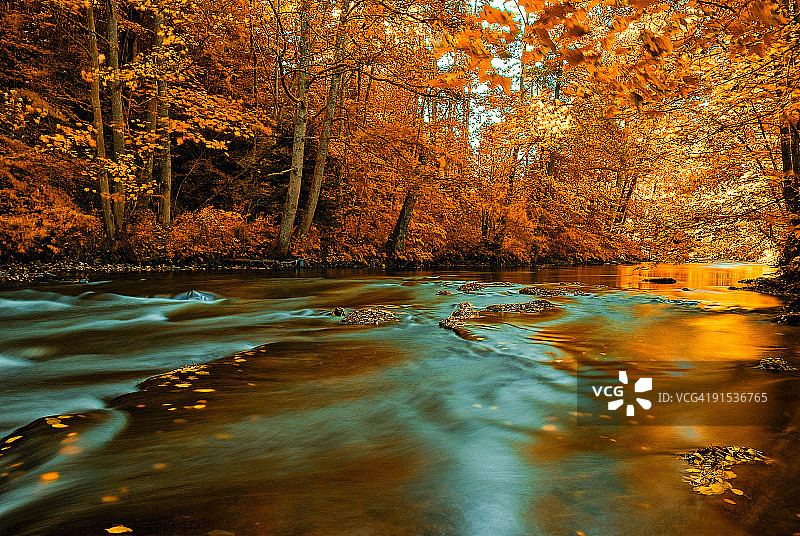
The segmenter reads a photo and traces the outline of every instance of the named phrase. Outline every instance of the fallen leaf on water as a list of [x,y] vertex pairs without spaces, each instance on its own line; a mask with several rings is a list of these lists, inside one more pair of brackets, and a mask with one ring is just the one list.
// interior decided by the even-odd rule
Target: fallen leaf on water
[[106,503],[119,501],[119,497],[111,495],[107,495],[102,497],[102,502]]
[[23,436],[15,436],[6,440],[5,443],[11,443],[16,440],[21,438]]
[[59,473],[57,472],[49,472],[41,475],[40,474],[40,479],[44,481],[53,481],[58,479],[59,477]]
[[216,389],[206,388],[199,388],[192,391],[202,393],[214,392],[215,390]]
[[580,531],[576,531],[576,536],[585,536],[584,532]]
[[545,425],[541,428],[545,431],[556,431],[557,429],[556,425],[548,424],[549,425]]
[[736,502],[730,499],[726,498],[725,500],[724,498],[724,502],[731,504],[736,504]]
[[735,494],[738,495],[743,495],[744,493],[742,490],[734,488],[731,488],[730,491]]
[[112,527],[105,529],[107,533],[115,534],[119,534],[124,533],[133,532],[131,528],[126,527],[123,525],[116,525]]

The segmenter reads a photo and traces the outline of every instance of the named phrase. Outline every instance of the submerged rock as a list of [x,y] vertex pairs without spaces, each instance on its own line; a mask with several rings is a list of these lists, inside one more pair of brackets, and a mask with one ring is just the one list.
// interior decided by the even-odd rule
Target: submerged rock
[[439,327],[452,330],[462,325],[463,320],[479,316],[477,311],[470,302],[461,302],[456,310],[447,318],[439,322]]
[[189,300],[193,301],[210,302],[215,301],[220,298],[213,293],[194,290],[190,290],[182,293],[177,294],[173,299],[180,300]]
[[334,316],[341,317],[345,315],[345,311],[344,308],[340,307],[335,307],[337,308],[334,308],[331,314]]
[[481,312],[506,313],[536,313],[541,312],[547,309],[554,308],[554,304],[546,300],[536,300],[531,302],[504,304],[491,305],[481,310]]
[[786,313],[788,314],[783,314],[776,317],[773,320],[774,323],[783,324],[792,326],[796,326],[800,325],[800,314],[796,313]]
[[459,304],[457,309],[447,318],[439,322],[439,327],[452,330],[463,337],[463,324],[464,320],[481,317],[483,313],[538,313],[550,308],[554,308],[554,304],[545,300],[536,300],[531,302],[504,304],[497,304],[488,306],[482,309],[477,309],[469,302],[463,302]]
[[436,293],[438,295],[448,295],[452,294],[452,292],[448,290],[441,290]]
[[788,371],[794,371],[798,370],[796,367],[790,364],[782,358],[776,357],[762,358],[754,368],[765,370]]
[[372,308],[365,308],[364,309],[354,310],[339,321],[343,324],[362,325],[376,325],[399,321],[393,313],[387,310]]
[[673,284],[678,283],[676,279],[669,277],[662,277],[658,278],[646,278],[642,281],[658,284]]
[[468,293],[482,290],[488,286],[487,284],[476,282],[469,282],[456,287],[459,291]]
[[528,286],[530,287],[525,287],[519,290],[519,294],[530,295],[542,296],[549,297],[554,297],[565,296],[568,294],[564,291],[559,289],[551,289],[542,287],[532,286]]

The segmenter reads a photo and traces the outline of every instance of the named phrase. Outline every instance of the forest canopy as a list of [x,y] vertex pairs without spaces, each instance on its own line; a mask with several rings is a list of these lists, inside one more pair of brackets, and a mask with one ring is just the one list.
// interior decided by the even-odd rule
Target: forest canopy
[[302,257],[322,262],[509,263],[711,258],[794,261],[798,254],[800,149],[799,14],[796,3],[748,0],[662,2],[653,0],[463,2],[442,0],[94,0],[0,0],[0,262],[86,258],[122,259],[147,263]]

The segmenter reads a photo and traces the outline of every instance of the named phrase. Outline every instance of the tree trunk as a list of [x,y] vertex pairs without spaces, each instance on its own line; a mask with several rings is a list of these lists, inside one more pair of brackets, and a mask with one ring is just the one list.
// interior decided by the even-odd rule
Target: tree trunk
[[113,241],[115,237],[115,227],[112,212],[108,175],[105,168],[105,157],[104,131],[100,99],[99,82],[99,57],[94,15],[92,3],[88,2],[86,7],[87,15],[87,23],[89,31],[89,48],[92,72],[91,77],[91,98],[93,113],[93,118],[96,137],[96,147],[99,169],[100,197],[105,227],[108,238]]
[[148,183],[153,180],[155,147],[151,144],[156,132],[158,121],[158,105],[159,99],[157,93],[148,101],[147,114],[147,144],[145,149],[148,153],[147,160],[145,163],[145,182]]
[[300,225],[298,239],[302,239],[310,230],[315,213],[323,180],[330,138],[332,122],[335,110],[342,72],[339,66],[344,56],[347,15],[350,8],[350,0],[342,0],[342,13],[339,25],[334,60],[337,69],[332,73],[326,105],[326,115],[322,134],[319,145],[307,208]]
[[[556,74],[556,78],[554,92],[554,101],[560,100],[561,80],[563,70],[560,64]],[[555,149],[551,149],[548,161],[546,167],[546,174],[549,176],[554,176],[555,166]]]
[[165,73],[163,72],[164,62],[163,32],[164,20],[162,3],[155,14],[154,26],[157,74],[158,114],[157,129],[159,140],[160,186],[161,201],[160,206],[160,217],[162,225],[168,229],[171,225],[171,189],[172,184],[171,169],[171,157],[169,119],[169,105],[166,90]]
[[297,105],[294,126],[294,132],[292,162],[289,184],[277,247],[277,254],[284,257],[288,254],[291,237],[298,206],[303,170],[308,105],[306,97],[309,81],[308,67],[310,56],[310,27],[307,0],[303,0],[300,13],[300,56],[299,67]]
[[413,211],[417,198],[417,194],[411,186],[407,193],[397,221],[393,231],[386,245],[386,251],[391,256],[395,256],[399,253],[403,252],[405,248],[405,240],[409,224],[413,215]]
[[637,177],[635,176],[627,181],[623,181],[622,189],[620,192],[620,200],[616,211],[612,229],[611,231],[620,230],[626,222],[630,200],[635,189],[637,181]]
[[787,123],[780,128],[781,144],[781,153],[783,177],[782,184],[782,193],[790,220],[790,227],[783,253],[782,264],[788,264],[800,254],[800,238],[798,234],[800,223],[800,192],[799,188],[800,170],[800,132],[798,132],[798,124]]
[[[112,158],[115,163],[122,163],[125,151],[123,110],[122,101],[122,90],[119,73],[119,55],[117,5],[116,0],[107,0],[108,16],[107,20],[108,50],[108,59],[112,77],[110,88],[110,93],[112,116],[113,146]],[[117,176],[114,180],[113,211],[117,231],[122,231],[124,227],[124,212],[126,192],[126,186],[123,178]]]

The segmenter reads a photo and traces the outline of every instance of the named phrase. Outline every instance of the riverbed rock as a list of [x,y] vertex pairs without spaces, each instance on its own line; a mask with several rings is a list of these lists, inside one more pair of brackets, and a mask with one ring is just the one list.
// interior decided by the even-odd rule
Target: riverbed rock
[[504,313],[538,313],[551,308],[555,307],[554,304],[546,300],[536,300],[534,301],[521,303],[497,304],[488,306],[479,312]]
[[457,287],[458,291],[469,293],[478,291],[482,290],[488,286],[487,284],[476,282],[468,282]]
[[194,301],[207,302],[211,302],[215,301],[220,298],[213,293],[201,291],[193,290],[188,290],[190,291],[183,292],[176,295],[173,299],[180,300]]
[[565,296],[568,294],[564,291],[559,289],[552,289],[543,287],[533,286],[528,286],[519,290],[519,294],[540,296],[549,297],[554,297]]
[[669,277],[661,277],[657,278],[646,278],[642,281],[658,284],[673,284],[678,283],[676,279]]
[[459,304],[457,309],[447,318],[439,322],[439,327],[452,330],[462,336],[464,321],[469,319],[482,317],[482,313],[498,313],[502,314],[511,313],[538,313],[550,308],[554,308],[554,304],[545,300],[536,300],[531,302],[504,304],[497,304],[488,306],[482,309],[477,309],[469,302],[463,302]]
[[773,323],[783,324],[792,326],[796,326],[800,325],[800,314],[796,313],[787,313],[778,316],[773,319]]
[[441,290],[436,293],[438,295],[448,295],[452,294],[452,292],[448,290]]
[[474,308],[470,302],[461,302],[455,311],[453,311],[449,317],[439,322],[439,327],[454,330],[462,325],[464,320],[477,317],[479,316],[477,309]]
[[337,317],[341,317],[345,316],[346,313],[344,308],[340,307],[335,307],[337,308],[334,308],[331,314]]
[[360,325],[374,325],[385,324],[400,321],[391,311],[374,308],[364,308],[352,311],[339,321],[343,324]]
[[794,371],[799,370],[782,358],[776,357],[762,358],[758,364],[753,367],[764,370],[787,371]]

